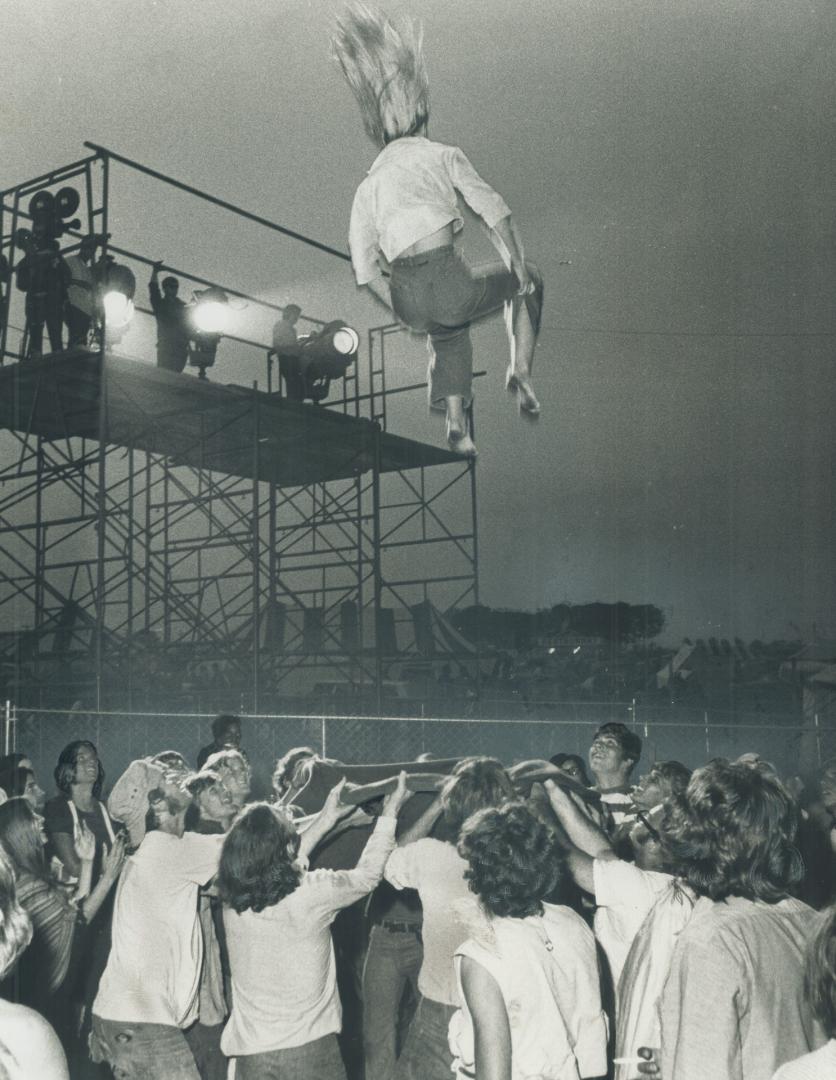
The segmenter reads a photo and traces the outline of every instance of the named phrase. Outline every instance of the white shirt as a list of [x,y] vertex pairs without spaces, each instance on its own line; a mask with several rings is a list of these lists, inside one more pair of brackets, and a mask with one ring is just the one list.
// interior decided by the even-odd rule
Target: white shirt
[[300,1046],[340,1030],[342,1017],[330,927],[338,912],[371,891],[379,883],[385,863],[395,844],[395,818],[380,817],[356,867],[352,870],[316,870],[304,873],[296,890],[262,912],[223,910],[232,985],[232,1012],[222,1035],[221,1048],[227,1056],[247,1055]]
[[66,257],[65,262],[70,272],[71,278],[67,290],[67,299],[69,304],[88,315],[93,315],[95,310],[94,297],[94,275],[91,266],[76,253]]
[[618,859],[594,859],[593,864],[594,891],[597,907],[594,918],[594,932],[607,958],[614,986],[617,987],[626,958],[638,930],[659,896],[672,881],[672,874],[643,870],[631,863]]
[[491,229],[510,213],[507,204],[479,175],[459,148],[437,143],[419,135],[396,139],[382,150],[356,192],[351,213],[349,240],[351,255],[357,281],[360,286],[380,276],[377,258],[380,250],[389,263],[413,244],[452,222],[454,231],[461,231],[463,223],[457,200],[457,191]]
[[126,861],[117,888],[112,928],[111,951],[92,1010],[101,1019],[138,1023],[154,1023],[185,1028],[197,1018],[198,993],[203,952],[203,943],[198,914],[198,889],[215,876],[224,835],[185,834],[182,838],[155,830],[147,834],[136,853]]
[[662,1075],[680,1080],[769,1080],[779,1066],[827,1042],[805,999],[803,988],[804,957],[809,941],[819,927],[821,916],[798,899],[786,899],[773,904],[733,896],[717,903],[704,896],[698,900],[690,920],[677,939],[660,1003],[662,1040],[660,1065]]
[[468,865],[452,844],[430,838],[424,838],[396,849],[389,859],[384,872],[386,878],[396,889],[411,888],[418,890],[423,910],[423,962],[418,978],[418,988],[422,995],[436,1002],[459,1006],[460,1000],[453,964],[453,955],[469,936],[473,913],[477,908],[477,901],[463,877]]
[[781,1066],[774,1075],[773,1080],[832,1080],[836,1075],[836,1039],[831,1039],[828,1043],[816,1050]]
[[[499,985],[509,1020],[512,1053],[511,1080],[541,1077],[550,1080],[575,1080],[579,1077],[597,1077],[606,1073],[607,1025],[602,1008],[594,937],[583,920],[568,907],[544,904],[544,914],[523,919],[501,918],[486,920],[485,931],[467,940],[456,953],[456,973],[460,983],[461,958],[466,955],[483,966]],[[474,1074],[474,1030],[468,1009],[465,1003],[451,1020],[449,1033],[457,1077],[465,1078]]]
[[[635,1058],[640,1047],[661,1047],[661,1028],[659,1001],[668,973],[674,948],[680,934],[692,916],[696,897],[686,884],[673,880],[661,894],[642,924],[628,953],[617,989],[618,1000],[616,1046],[616,1058]],[[636,1065],[616,1065],[615,1080],[631,1080],[636,1074]]]

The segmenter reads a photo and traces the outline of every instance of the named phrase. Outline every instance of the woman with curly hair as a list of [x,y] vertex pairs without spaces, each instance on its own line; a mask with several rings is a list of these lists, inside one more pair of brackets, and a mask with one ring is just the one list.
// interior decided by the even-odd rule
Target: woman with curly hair
[[698,897],[691,919],[679,935],[661,1000],[661,1076],[675,1080],[769,1080],[779,1065],[819,1046],[826,1040],[803,997],[804,952],[817,923],[814,911],[792,895],[802,876],[803,865],[795,843],[798,816],[796,805],[778,780],[761,769],[716,759],[695,771],[681,799],[671,804],[662,826],[666,845],[683,880]]
[[[507,204],[478,174],[461,149],[428,139],[429,93],[420,29],[405,17],[397,24],[382,12],[355,2],[338,20],[332,48],[361,110],[365,132],[381,150],[354,197],[349,230],[351,257],[358,285],[367,285],[411,330],[428,335],[430,406],[446,410],[448,444],[456,452],[472,457],[477,452],[467,428],[467,412],[472,400],[472,348],[469,331],[471,322],[504,307],[511,351],[505,386],[515,396],[522,414],[534,418],[541,409],[529,380],[541,317],[543,286],[538,268],[525,260],[522,243]],[[457,193],[484,222],[502,261],[472,269],[454,246],[454,236],[464,228]],[[388,274],[389,296],[381,279]]]
[[[66,1060],[59,1040],[48,1022],[35,1009],[0,999],[0,1076],[5,1080],[70,1080]],[[0,980],[6,979],[32,939],[32,925],[16,894],[16,875],[13,867],[4,854],[0,853]]]
[[[464,822],[478,810],[497,806],[515,797],[514,786],[499,760],[485,757],[472,757],[459,761],[442,785],[440,793],[414,825],[404,833],[385,867],[385,878],[397,889],[416,889],[423,910],[423,957],[418,977],[419,1001],[394,1072],[398,1080],[448,1080],[453,1062],[447,1039],[449,1022],[461,1002],[453,967],[453,955],[468,936],[469,921],[476,903],[464,877],[468,865],[455,848]],[[434,828],[437,835],[428,835]]]
[[606,1074],[607,1027],[602,1009],[594,938],[584,920],[569,908],[548,903],[543,899],[553,894],[561,877],[563,856],[555,836],[521,803],[514,802],[475,814],[463,825],[458,844],[459,853],[467,861],[466,880],[478,899],[483,919],[455,953],[455,969],[464,1004],[450,1026],[450,1041],[456,1052],[456,1076],[462,1080],[522,1080],[533,1076],[554,1080],[574,1080]]
[[307,1080],[346,1080],[336,1037],[342,1020],[330,926],[339,912],[367,894],[379,883],[387,857],[394,846],[397,814],[408,797],[405,773],[401,773],[395,790],[385,798],[380,817],[360,859],[354,870],[306,870],[306,859],[315,846],[352,808],[339,803],[344,780],[332,790],[321,813],[301,836],[292,820],[279,807],[259,802],[246,808],[224,839],[217,882],[218,892],[225,906],[224,919],[232,982],[232,1012],[220,1043],[225,1054],[236,1058],[236,1080],[272,1080],[277,1077],[303,1077]]

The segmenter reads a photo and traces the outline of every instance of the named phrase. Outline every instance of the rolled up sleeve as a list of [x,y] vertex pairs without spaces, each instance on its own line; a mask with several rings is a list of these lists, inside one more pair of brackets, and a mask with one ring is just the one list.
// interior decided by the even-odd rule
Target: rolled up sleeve
[[452,182],[473,211],[481,217],[489,228],[493,228],[498,222],[510,215],[511,211],[501,196],[481,178],[461,149],[457,147],[449,147],[448,169]]

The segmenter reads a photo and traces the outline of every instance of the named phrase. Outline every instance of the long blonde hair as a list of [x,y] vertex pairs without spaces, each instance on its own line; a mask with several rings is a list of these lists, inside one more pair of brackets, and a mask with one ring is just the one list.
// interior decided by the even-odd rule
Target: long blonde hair
[[360,2],[349,5],[336,21],[336,29],[332,39],[332,50],[360,107],[365,131],[377,145],[383,146],[399,137],[418,134],[425,129],[429,115],[429,88],[423,53],[423,32],[417,21],[405,16],[396,23],[386,14]]

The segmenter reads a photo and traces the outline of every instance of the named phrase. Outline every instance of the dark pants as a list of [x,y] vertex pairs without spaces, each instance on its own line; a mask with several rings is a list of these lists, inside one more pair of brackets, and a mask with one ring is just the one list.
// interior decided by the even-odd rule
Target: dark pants
[[400,1010],[406,987],[410,984],[417,1000],[417,977],[422,963],[423,951],[420,934],[420,925],[412,932],[401,930],[393,931],[378,925],[372,927],[363,973],[363,1025],[365,1060],[365,1080],[391,1080],[397,1058],[397,1035]]
[[456,1010],[454,1006],[436,1002],[421,996],[394,1074],[395,1080],[448,1080],[452,1074],[453,1057],[449,1049],[448,1036],[449,1022]]
[[280,1049],[257,1054],[236,1057],[236,1080],[346,1080],[346,1074],[336,1036],[332,1034],[298,1047]]
[[67,303],[64,313],[64,319],[68,329],[68,340],[67,347],[72,348],[86,345],[92,322],[91,316],[85,312]]
[[502,261],[471,268],[453,246],[445,246],[417,255],[395,259],[391,267],[390,289],[393,308],[397,316],[412,330],[428,334],[430,405],[443,408],[445,397],[462,396],[466,407],[470,403],[473,359],[469,328],[472,321],[505,307],[508,321],[512,327],[519,305],[525,302],[536,337],[540,325],[543,295],[543,282],[538,270],[531,264],[529,270],[536,285],[535,293],[522,297],[518,295],[519,281]]

